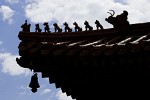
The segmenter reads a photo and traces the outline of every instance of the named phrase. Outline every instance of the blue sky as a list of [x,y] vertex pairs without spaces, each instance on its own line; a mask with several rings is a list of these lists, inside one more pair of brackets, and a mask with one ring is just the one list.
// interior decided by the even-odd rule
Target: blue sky
[[37,93],[33,94],[28,86],[30,82],[30,79],[32,74],[29,69],[24,69],[17,65],[15,58],[19,56],[18,53],[18,46],[20,41],[17,36],[20,30],[21,31],[20,27],[24,22],[27,19],[30,24],[31,22],[31,31],[36,31],[34,26],[36,23],[40,23],[40,26],[43,30],[43,22],[49,22],[50,27],[52,32],[53,30],[52,24],[55,22],[58,22],[59,26],[63,27],[63,22],[68,22],[69,26],[73,28],[73,22],[76,21],[84,30],[84,21],[86,20],[96,29],[94,22],[96,20],[100,21],[104,28],[109,28],[113,26],[109,24],[104,19],[110,15],[106,12],[112,9],[116,11],[115,15],[122,13],[123,10],[127,10],[129,13],[128,19],[130,23],[137,23],[150,22],[150,0],[1,0],[0,3],[0,100],[72,100],[71,97],[67,97],[64,92],[63,94],[60,89],[56,89],[54,84],[49,84],[48,79],[42,79],[40,72],[38,75],[41,88],[39,88]]

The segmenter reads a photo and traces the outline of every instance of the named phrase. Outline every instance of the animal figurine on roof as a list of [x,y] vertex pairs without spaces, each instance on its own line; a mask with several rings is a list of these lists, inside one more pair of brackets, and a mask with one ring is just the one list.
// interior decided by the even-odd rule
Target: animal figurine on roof
[[55,34],[57,32],[62,32],[62,29],[57,25],[59,24],[55,23],[53,25],[55,30]]
[[21,25],[22,31],[25,32],[30,32],[31,23],[30,25],[29,23],[28,25],[27,20],[25,20],[25,23]]
[[49,32],[51,32],[49,27],[48,22],[44,22],[44,24],[42,24],[46,27],[44,28],[45,32],[51,33]]
[[88,30],[90,31],[93,30],[93,27],[89,25],[89,24],[86,20],[84,23],[85,27],[85,31],[89,31]]
[[97,29],[98,30],[100,29],[98,28],[103,29],[103,27],[97,19],[95,22]]
[[35,28],[36,26],[35,31],[36,32],[41,32],[42,30],[39,26],[39,24],[35,24]]
[[75,22],[72,24],[75,25],[75,32],[81,32],[82,30],[82,28],[78,26],[79,25]]
[[72,30],[68,25],[66,21],[64,24],[65,28],[65,32],[72,32]]
[[121,12],[121,14],[116,16],[117,17],[114,17],[115,11],[113,10],[109,10],[113,12],[112,13],[108,12],[111,16],[107,17],[109,18],[104,19],[109,23],[113,25],[113,27],[119,31],[121,31],[129,29],[130,24],[129,23],[127,19],[128,19],[127,16],[128,16],[128,12],[124,10],[122,14]]

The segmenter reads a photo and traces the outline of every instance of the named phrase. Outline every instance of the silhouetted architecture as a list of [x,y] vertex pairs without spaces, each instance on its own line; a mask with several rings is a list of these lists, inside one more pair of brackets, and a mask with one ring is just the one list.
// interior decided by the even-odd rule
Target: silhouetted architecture
[[72,32],[72,30],[68,25],[66,21],[64,24],[65,28],[65,32]]
[[67,94],[67,96],[70,96],[74,99],[80,100],[115,99],[149,99],[150,87],[150,80],[149,82],[150,74],[150,22],[145,23],[141,23],[131,24],[130,26],[132,29],[131,34],[120,35],[116,34],[119,31],[115,29],[117,28],[112,28],[96,30],[76,32],[66,32],[54,34],[50,34],[44,33],[40,34],[39,32],[30,32],[30,34],[21,31],[18,36],[21,41],[18,47],[20,57],[16,58],[17,63],[22,67],[30,69],[36,72],[41,72],[43,78],[49,78],[50,85],[51,84],[55,83],[56,88],[61,88],[62,92]]
[[42,30],[39,25],[40,24],[35,24],[35,28],[36,26],[35,31],[36,32],[42,32]]
[[93,27],[89,25],[89,24],[86,20],[84,23],[85,26],[85,30],[88,31],[89,29],[89,31],[93,30]]
[[48,22],[45,22],[43,25],[45,26],[44,30],[46,30],[44,31],[50,33],[51,32],[49,27]]
[[57,32],[62,32],[62,29],[56,24],[58,23],[54,23],[53,25],[55,30],[55,34]]
[[117,17],[114,17],[115,11],[113,10],[109,10],[113,12],[113,14],[111,14],[109,11],[108,13],[112,15],[107,18],[105,20],[109,23],[113,25],[115,29],[118,29],[116,30],[120,32],[129,31],[130,25],[127,19],[128,19],[127,16],[128,16],[128,12],[124,10],[122,14],[121,12],[121,14],[116,16]]
[[30,32],[30,28],[31,24],[29,24],[28,25],[27,20],[25,20],[25,23],[21,25],[22,31],[25,32]]
[[100,29],[105,29],[103,27],[97,19],[95,22],[97,29],[98,31],[100,27]]
[[33,73],[35,74],[31,77],[31,83],[30,81],[29,87],[30,87],[32,92],[34,93],[37,92],[37,88],[41,87],[40,86],[38,82],[38,80],[37,73]]
[[81,32],[82,30],[82,28],[78,26],[79,25],[75,22],[72,24],[75,25],[75,32]]

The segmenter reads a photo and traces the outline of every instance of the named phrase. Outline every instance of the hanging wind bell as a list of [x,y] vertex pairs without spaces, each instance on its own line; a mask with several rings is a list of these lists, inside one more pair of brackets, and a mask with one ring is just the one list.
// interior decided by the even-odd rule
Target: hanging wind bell
[[34,93],[37,92],[37,88],[41,87],[40,86],[38,82],[38,80],[37,73],[33,73],[35,74],[31,77],[31,83],[30,81],[29,87],[30,87],[32,92]]

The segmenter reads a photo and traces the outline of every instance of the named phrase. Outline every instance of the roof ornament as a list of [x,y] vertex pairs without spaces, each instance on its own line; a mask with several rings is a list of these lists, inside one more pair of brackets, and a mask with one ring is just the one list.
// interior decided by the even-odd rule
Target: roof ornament
[[39,24],[40,23],[36,24],[35,25],[36,29],[35,27],[35,32],[41,32],[42,30],[39,25]]
[[93,30],[93,27],[89,25],[89,24],[86,20],[84,23],[85,27],[85,31],[89,30],[89,31]]
[[[113,10],[108,10],[110,11],[106,13],[108,13],[111,15],[107,18],[105,18],[105,22],[106,21],[111,24],[112,24],[114,28],[117,32],[130,33],[130,28],[131,30],[130,25],[128,19],[128,12],[125,10],[123,10],[123,11],[120,15],[114,16],[115,15],[115,11]],[[28,24],[26,19],[25,22],[21,27],[23,32],[30,32],[30,28],[31,24]],[[93,28],[90,24],[89,26],[89,22],[87,21],[84,22],[85,27],[85,31],[92,31],[93,29]],[[72,30],[69,26],[67,22],[63,23],[64,27],[65,25],[64,29],[64,32],[72,32]],[[57,23],[55,23],[53,24],[54,28],[56,34],[57,31],[58,33],[63,31],[62,28],[59,27]],[[44,31],[44,32],[51,33],[50,28],[48,24],[48,22],[44,22],[43,26],[44,25],[45,26]],[[79,32],[83,31],[81,27],[80,28],[76,22],[73,23],[73,24],[75,27],[74,26],[75,32]],[[97,20],[95,22],[97,30],[102,29],[104,29],[101,23]],[[38,24],[35,24],[35,32],[42,32],[42,30],[39,26],[39,22]]]
[[21,25],[22,31],[25,32],[30,32],[30,28],[31,24],[29,24],[28,25],[27,20],[25,20],[25,23]]
[[31,81],[29,85],[29,87],[30,87],[32,92],[34,93],[37,92],[37,88],[41,87],[40,86],[38,82],[37,72],[36,74],[35,72],[31,78]]
[[45,29],[45,32],[51,33],[48,23],[49,22],[44,22],[43,26],[44,25],[45,26],[44,31]]
[[59,27],[57,23],[54,23],[53,25],[55,30],[55,34],[57,32],[62,32],[62,28]]
[[105,19],[108,23],[112,24],[114,28],[118,30],[120,32],[121,30],[121,32],[129,29],[130,24],[129,24],[127,16],[128,16],[128,13],[125,9],[119,16],[118,14],[115,18],[114,16],[115,12],[114,10],[108,10],[113,12],[112,13],[110,12],[106,12],[110,14],[110,16],[109,17]]
[[108,10],[113,12],[112,13],[110,12],[106,12],[108,13],[113,17],[115,13],[115,11],[114,10]]
[[98,31],[100,29],[98,28],[103,29],[104,29],[100,22],[97,20],[96,19],[95,23]]
[[72,29],[69,27],[67,22],[64,23],[65,28],[65,32],[72,32]]
[[72,24],[75,25],[75,32],[81,32],[82,30],[82,28],[78,26],[79,25],[75,22]]

